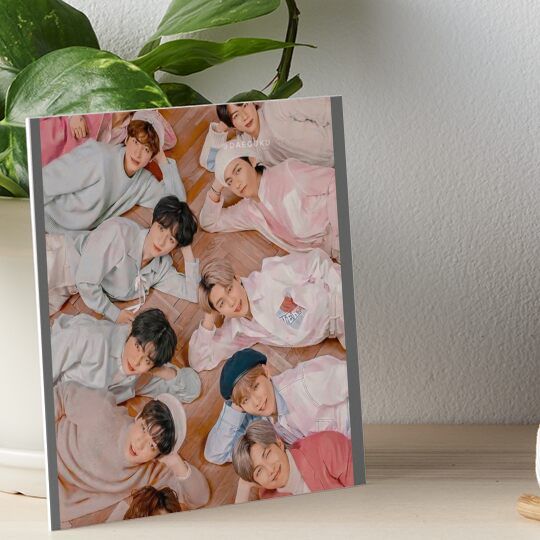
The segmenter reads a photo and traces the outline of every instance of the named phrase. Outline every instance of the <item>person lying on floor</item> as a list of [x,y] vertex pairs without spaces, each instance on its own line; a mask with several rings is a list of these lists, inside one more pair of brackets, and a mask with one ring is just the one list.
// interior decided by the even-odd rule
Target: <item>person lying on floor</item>
[[134,112],[100,113],[80,115],[56,116],[40,119],[41,162],[43,167],[55,159],[79,146],[90,139],[110,144],[120,144],[125,141],[129,124],[133,120],[143,120],[163,127],[164,139],[162,146],[163,150],[169,150],[176,145],[177,137],[168,121],[156,110],[142,110]]
[[351,440],[341,433],[330,431],[319,432],[298,440],[289,448],[276,433],[270,423],[263,421],[257,421],[250,424],[245,433],[238,441],[233,452],[233,468],[241,479],[235,503],[248,501],[251,488],[258,487],[260,499],[300,494],[354,486],[354,477]]
[[[52,161],[42,169],[45,224],[45,232],[56,233],[92,230],[108,218],[120,215],[136,205],[153,208],[161,198],[167,195],[176,195],[181,201],[186,201],[186,193],[175,161],[166,157],[162,149],[164,138],[163,124],[148,116],[147,120],[132,120],[128,127],[124,145],[114,145],[90,140]],[[163,174],[163,181],[158,181],[145,167],[152,159],[157,162]]]
[[[198,374],[191,368],[177,368],[170,363],[173,357],[177,343],[177,337],[162,311],[154,308],[139,313],[131,325],[119,325],[106,320],[98,320],[86,314],[71,316],[63,314],[55,320],[51,330],[52,367],[53,385],[61,382],[74,381],[91,388],[108,389],[115,397],[116,403],[123,402],[137,394],[142,395],[155,396],[162,393],[170,393],[183,402],[191,402],[199,396],[201,391],[201,384]],[[145,373],[152,378],[145,384],[139,385]]]
[[[187,204],[173,195],[161,199],[154,209],[151,228],[147,229],[127,218],[117,217],[105,221],[96,230],[83,232],[72,235],[46,234],[49,298],[49,315],[55,314],[70,296],[78,292],[89,308],[115,322],[126,323],[133,320],[134,312],[144,304],[148,291],[152,287],[179,298],[197,302],[197,290],[200,278],[198,259],[194,258],[191,246],[197,227],[197,221]],[[176,247],[180,247],[185,263],[185,275],[176,271],[170,254]],[[125,301],[138,299],[138,305],[122,310],[111,301]]]
[[252,349],[245,349],[233,354],[225,363],[220,374],[220,392],[225,401],[218,420],[209,433],[205,447],[204,455],[208,462],[222,464],[231,460],[232,452],[237,440],[241,437],[252,422],[264,418],[270,422],[280,437],[288,444],[315,432],[333,430],[350,437],[350,419],[346,362],[329,355],[321,356],[304,362],[275,376],[270,376],[266,355]]
[[248,148],[254,148],[259,162],[269,166],[278,164],[289,158],[294,158],[310,164],[330,167],[334,167],[333,139],[330,98],[310,98],[312,99],[270,101],[259,103],[233,103],[215,106],[219,122],[211,122],[200,157],[200,165],[213,172],[217,152],[227,141],[229,128],[234,128],[237,142]]
[[57,384],[54,388],[54,397],[60,517],[63,527],[69,527],[72,520],[114,505],[127,498],[137,489],[150,485],[158,489],[169,486],[177,493],[179,502],[189,509],[205,506],[209,499],[208,482],[198,469],[182,459],[178,452],[185,438],[187,425],[185,412],[181,403],[169,394],[161,394],[146,404],[140,414],[135,419],[130,417],[126,408],[117,405],[114,397],[110,392],[85,387],[73,381]]
[[158,490],[151,486],[146,486],[135,491],[131,497],[126,501],[119,502],[107,520],[107,522],[111,522],[138,518],[179,512],[182,510],[179,502],[177,493],[168,486]]
[[[249,148],[244,148],[232,142],[226,144],[216,155],[215,180],[208,191],[199,216],[201,227],[209,232],[230,232],[255,229],[272,242],[289,252],[304,251],[319,247],[339,261],[339,235],[337,211],[335,174],[334,168],[309,165],[295,159],[289,159],[277,165],[267,168],[258,164],[255,151]],[[223,209],[224,200],[221,191],[226,188],[242,199],[236,204]]]
[[[283,347],[300,347],[314,345],[329,337],[337,337],[344,348],[345,346],[342,289],[340,266],[332,261],[326,253],[318,248],[306,253],[296,253],[281,257],[271,257],[263,260],[261,270],[252,272],[248,277],[239,277],[226,259],[209,260],[204,266],[199,287],[199,303],[205,314],[200,325],[191,336],[189,346],[189,363],[197,371],[212,369],[235,352],[258,343]],[[223,325],[217,330],[215,322],[220,315],[225,318]]]

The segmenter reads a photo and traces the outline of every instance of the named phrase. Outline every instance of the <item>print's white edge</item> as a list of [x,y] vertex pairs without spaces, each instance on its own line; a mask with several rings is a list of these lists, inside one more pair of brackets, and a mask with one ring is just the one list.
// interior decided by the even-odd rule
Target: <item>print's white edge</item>
[[49,530],[60,530],[59,497],[58,479],[56,456],[56,439],[54,417],[54,400],[52,392],[46,392],[44,388],[52,388],[52,369],[44,369],[52,366],[51,339],[49,328],[47,273],[45,236],[44,205],[41,157],[40,121],[26,118],[26,130],[32,228],[37,317],[38,321],[37,327],[41,378],[42,416],[45,454],[47,458],[45,462],[46,482],[48,498],[48,520]]

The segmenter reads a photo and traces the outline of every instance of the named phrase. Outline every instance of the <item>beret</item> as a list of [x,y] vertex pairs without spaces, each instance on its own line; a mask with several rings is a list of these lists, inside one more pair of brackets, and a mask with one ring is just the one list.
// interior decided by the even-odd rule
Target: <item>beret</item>
[[234,353],[231,357],[227,359],[222,369],[220,379],[220,390],[222,397],[226,400],[230,399],[235,385],[244,375],[254,367],[260,364],[267,364],[267,359],[265,355],[251,348],[247,348]]

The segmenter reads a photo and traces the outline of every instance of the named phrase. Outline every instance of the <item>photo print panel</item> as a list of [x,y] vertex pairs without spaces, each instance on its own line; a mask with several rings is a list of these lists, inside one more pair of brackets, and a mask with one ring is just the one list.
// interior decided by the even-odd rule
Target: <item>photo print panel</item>
[[354,486],[365,481],[348,201],[341,97],[324,97],[38,118],[27,120],[46,429],[50,525],[53,530]]

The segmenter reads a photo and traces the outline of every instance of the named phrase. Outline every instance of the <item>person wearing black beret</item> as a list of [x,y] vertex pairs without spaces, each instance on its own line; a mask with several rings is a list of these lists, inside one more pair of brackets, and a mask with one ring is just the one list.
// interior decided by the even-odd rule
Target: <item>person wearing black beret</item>
[[288,444],[315,432],[324,431],[338,431],[350,438],[350,422],[346,362],[329,355],[320,356],[302,363],[275,376],[271,376],[265,355],[251,348],[246,348],[235,353],[224,363],[220,378],[220,391],[225,402],[219,417],[209,434],[205,448],[205,457],[209,462],[221,464],[231,461],[233,446],[251,422],[263,418],[272,423],[279,436]]

